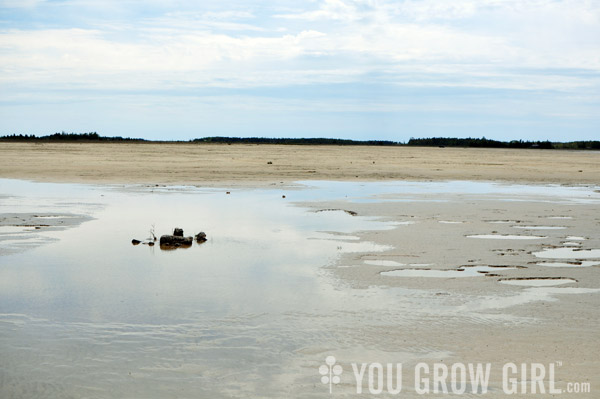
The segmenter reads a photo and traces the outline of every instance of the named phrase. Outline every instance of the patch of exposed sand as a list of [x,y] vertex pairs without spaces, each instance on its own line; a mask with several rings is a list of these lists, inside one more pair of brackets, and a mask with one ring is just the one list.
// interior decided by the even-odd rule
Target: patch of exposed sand
[[598,152],[575,151],[412,147],[346,146],[320,146],[221,144],[160,143],[1,143],[0,148],[0,177],[60,182],[182,184],[222,185],[227,184],[256,185],[289,183],[298,180],[350,180],[365,181],[388,180],[497,180],[527,182],[576,183],[598,183],[600,174]]

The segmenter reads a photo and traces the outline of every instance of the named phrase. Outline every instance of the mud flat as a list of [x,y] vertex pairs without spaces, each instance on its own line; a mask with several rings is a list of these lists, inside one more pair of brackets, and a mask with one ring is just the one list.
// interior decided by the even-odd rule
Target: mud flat
[[91,212],[101,208],[96,199],[100,194],[95,194],[93,189],[83,187],[79,189],[53,192],[51,184],[34,184],[17,180],[0,178],[0,256],[27,250],[57,239],[51,234],[76,227],[92,219]]
[[[327,356],[334,355],[345,371],[335,393],[355,396],[351,362],[401,362],[408,371],[418,362],[491,362],[498,368],[507,363],[562,363],[556,373],[559,389],[569,382],[590,382],[593,390],[600,385],[598,334],[600,326],[600,257],[600,194],[597,187],[493,183],[468,181],[430,182],[358,182],[302,181],[290,185],[249,189],[205,188],[143,184],[90,186],[4,181],[0,211],[7,217],[5,234],[18,234],[17,218],[28,225],[38,218],[50,226],[83,215],[87,221],[45,233],[50,241],[25,251],[0,256],[0,355],[4,366],[0,388],[1,397],[22,397],[32,391],[43,397],[117,396],[159,398],[176,391],[185,397],[322,397],[328,393],[317,372]],[[175,251],[131,244],[131,236],[142,237],[154,226],[159,233],[176,224],[188,232],[201,228],[210,238],[205,244]],[[502,397],[500,376],[492,373],[488,397]],[[423,397],[406,387],[402,397]],[[536,239],[494,239],[508,236],[532,237]]]
[[[330,272],[346,285],[362,291],[382,286],[391,289],[425,290],[438,298],[438,306],[448,312],[433,319],[426,316],[411,324],[411,328],[382,328],[379,332],[387,345],[422,347],[451,352],[444,363],[481,359],[499,364],[511,361],[549,363],[562,360],[561,377],[564,381],[586,380],[596,387],[600,385],[597,341],[600,324],[600,198],[595,187],[576,189],[536,186],[486,185],[482,183],[453,183],[463,188],[457,193],[442,183],[433,182],[412,190],[399,186],[395,194],[377,193],[365,183],[362,197],[302,204],[314,208],[339,208],[351,210],[360,216],[395,223],[410,220],[410,224],[396,223],[394,229],[352,233],[362,240],[393,248],[385,251],[343,254],[338,264],[329,267]],[[413,303],[412,313],[425,313],[424,304]],[[408,315],[399,316],[399,323],[413,317]]]

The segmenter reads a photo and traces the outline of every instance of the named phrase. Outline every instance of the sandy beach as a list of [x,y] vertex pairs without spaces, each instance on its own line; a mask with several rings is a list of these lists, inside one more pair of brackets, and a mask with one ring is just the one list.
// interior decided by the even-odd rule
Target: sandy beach
[[39,181],[93,183],[140,183],[196,185],[201,184],[221,185],[231,183],[237,185],[256,185],[288,183],[299,180],[340,180],[363,181],[407,180],[478,180],[570,184],[600,184],[600,152],[586,151],[478,149],[465,148],[326,146],[262,145],[218,145],[141,143],[137,144],[120,143],[116,144],[92,143],[81,144],[61,143],[0,143],[0,177],[27,179]]
[[0,355],[0,399],[357,399],[361,398],[600,399],[600,40],[600,0],[481,1],[387,0],[235,1],[0,0]]
[[[557,365],[557,382],[564,390],[569,382],[590,384],[592,392],[563,397],[593,398],[600,387],[599,339],[600,245],[600,152],[437,148],[410,148],[249,145],[143,144],[0,144],[0,178],[62,183],[91,183],[106,191],[65,189],[65,198],[52,199],[63,213],[38,212],[53,186],[44,186],[42,196],[26,212],[5,214],[0,223],[5,228],[26,227],[35,233],[66,228],[56,239],[68,247],[70,240],[88,249],[80,236],[112,237],[112,233],[93,228],[96,202],[114,212],[102,217],[118,226],[123,251],[132,251],[129,235],[146,228],[147,214],[164,207],[169,195],[181,202],[181,209],[164,211],[161,227],[173,220],[187,221],[190,210],[207,225],[208,235],[232,235],[229,242],[240,243],[247,237],[266,236],[256,245],[259,251],[281,235],[287,224],[268,226],[259,232],[243,229],[238,236],[228,230],[245,220],[296,214],[290,224],[324,220],[333,227],[309,233],[313,254],[327,253],[318,242],[338,247],[334,262],[311,259],[324,298],[308,290],[306,309],[296,309],[297,302],[281,300],[288,330],[277,337],[258,337],[256,343],[231,344],[252,359],[254,346],[279,349],[285,339],[294,337],[285,365],[287,369],[266,387],[239,371],[237,386],[227,385],[227,396],[259,396],[320,397],[323,392],[315,372],[326,355],[334,354],[348,375],[337,391],[351,398],[355,388],[350,381],[351,362],[403,361],[408,370],[419,362],[478,362]],[[226,365],[208,372],[187,354],[211,350],[223,343],[207,341],[206,348],[183,325],[181,334],[167,337],[189,363],[166,356],[159,361],[150,357],[114,372],[117,390],[132,397],[160,394],[146,390],[149,379],[172,374],[182,379],[230,372]],[[252,340],[253,319],[270,326],[258,310],[202,328],[212,331],[226,325],[232,340]],[[227,199],[240,202],[222,211],[196,208],[186,188],[170,194],[170,185],[220,188],[205,195],[213,196],[215,210]],[[18,373],[25,363],[16,354],[8,353],[12,369],[4,375],[4,393],[13,398],[32,388]],[[276,266],[305,257],[297,242],[306,238],[298,231],[284,236]],[[90,392],[67,384],[35,388],[49,397]],[[305,197],[298,181],[320,181],[322,194]],[[501,378],[496,369],[491,376],[492,391],[482,397],[503,398]],[[32,325],[31,330],[44,332],[48,324],[7,317],[6,325]],[[95,328],[76,324],[80,335],[96,343]],[[144,343],[142,338],[129,346],[116,346],[114,359]],[[28,346],[27,335],[7,335],[10,345]],[[266,287],[270,290],[286,283],[286,273],[296,274],[296,265]],[[138,215],[129,232],[119,225],[130,213]],[[311,294],[315,301],[331,300],[330,309],[311,308]],[[102,324],[110,332],[147,327]],[[234,277],[229,295],[234,298],[244,292]],[[200,282],[207,277],[194,263],[193,274]],[[7,192],[4,198],[16,207],[21,200]],[[164,205],[142,207],[157,195]],[[219,397],[225,393],[217,388],[203,393]],[[68,235],[82,222],[83,234]],[[132,263],[139,252],[123,252]],[[421,397],[407,386],[405,397]],[[48,380],[55,378],[36,370],[35,375]],[[97,267],[121,267],[108,261]],[[85,253],[80,259],[101,259]],[[8,292],[16,288],[5,279]],[[305,328],[310,337],[297,336]],[[243,212],[248,194],[248,216]],[[77,203],[79,211],[71,211],[72,203]],[[296,280],[299,288],[306,275]],[[227,262],[220,270],[233,267]],[[16,255],[27,259],[27,252]],[[61,360],[62,353],[51,354]]]

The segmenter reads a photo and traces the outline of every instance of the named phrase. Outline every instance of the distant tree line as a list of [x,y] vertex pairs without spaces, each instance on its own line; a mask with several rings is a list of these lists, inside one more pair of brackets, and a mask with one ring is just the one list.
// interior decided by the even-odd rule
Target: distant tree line
[[246,138],[228,137],[206,137],[192,140],[192,142],[201,143],[254,144],[280,144],[303,145],[355,145],[378,146],[392,146],[401,145],[401,143],[391,141],[375,140],[359,141],[346,139],[324,138],[275,138],[253,137]]
[[146,140],[135,138],[124,138],[119,136],[115,137],[108,137],[100,136],[97,132],[81,133],[65,133],[64,131],[59,133],[43,136],[16,134],[1,136],[0,141],[13,141],[17,142],[22,141],[49,142],[108,142],[131,141],[144,141]]
[[529,148],[552,149],[600,149],[600,141],[585,141],[563,142],[539,141],[525,141],[521,140],[505,141],[500,141],[483,138],[452,138],[436,137],[434,138],[411,138],[406,145],[411,146],[426,146],[449,147],[463,147],[508,148]]
[[[235,137],[205,137],[186,141],[190,143],[256,144],[318,145],[342,145],[365,146],[420,146],[453,147],[498,148],[528,148],[553,149],[600,150],[600,141],[581,141],[563,142],[514,140],[510,141],[500,141],[483,138],[448,138],[444,137],[424,138],[412,138],[406,143],[384,140],[367,140],[363,141],[346,139],[324,138],[276,138],[254,137],[243,138]],[[109,137],[101,136],[97,132],[81,133],[68,133],[62,132],[44,136],[16,134],[0,136],[0,141],[32,142],[152,142],[148,140],[137,138]],[[178,142],[176,141],[158,141],[162,142]]]

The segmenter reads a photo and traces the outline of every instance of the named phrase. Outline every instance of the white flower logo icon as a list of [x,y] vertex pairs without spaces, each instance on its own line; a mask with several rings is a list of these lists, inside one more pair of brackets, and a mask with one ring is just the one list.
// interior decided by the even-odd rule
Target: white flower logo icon
[[321,382],[324,384],[329,384],[329,391],[331,395],[332,389],[333,384],[339,384],[341,380],[340,375],[342,374],[343,370],[341,365],[336,364],[336,358],[330,355],[326,357],[325,362],[326,364],[319,366],[319,372],[321,376]]

